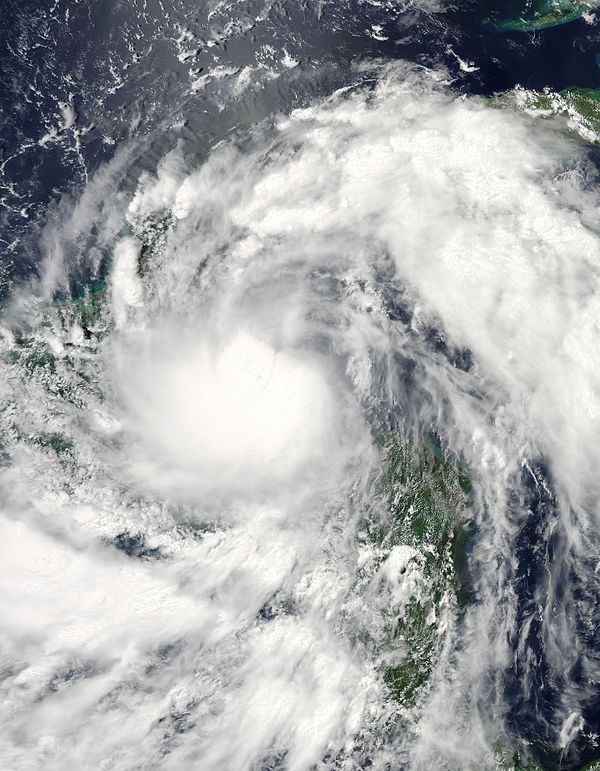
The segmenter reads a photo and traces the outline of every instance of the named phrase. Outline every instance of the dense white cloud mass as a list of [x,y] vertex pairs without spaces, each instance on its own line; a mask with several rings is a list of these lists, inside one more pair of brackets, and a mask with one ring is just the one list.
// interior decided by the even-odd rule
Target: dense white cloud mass
[[[502,692],[485,677],[506,663],[515,610],[502,556],[516,526],[507,498],[524,464],[543,456],[554,477],[565,527],[573,540],[568,560],[588,552],[586,525],[597,523],[599,384],[597,358],[600,246],[596,195],[587,190],[588,168],[581,149],[553,126],[536,127],[527,117],[493,109],[480,100],[456,98],[441,75],[400,65],[372,69],[361,84],[281,119],[237,146],[222,143],[200,169],[190,170],[176,151],[162,161],[156,176],[145,175],[130,202],[119,192],[107,217],[110,168],[97,183],[102,208],[94,202],[94,183],[69,218],[48,231],[49,256],[42,289],[21,292],[3,323],[1,395],[4,414],[0,578],[3,669],[2,767],[25,769],[258,769],[362,768],[368,757],[376,769],[408,759],[413,769],[494,768],[494,742],[501,738]],[[479,534],[472,558],[478,602],[466,611],[460,649],[445,649],[426,698],[414,711],[396,706],[381,676],[381,663],[403,652],[384,650],[385,612],[399,618],[422,585],[421,556],[408,546],[397,547],[382,561],[358,536],[379,461],[374,439],[389,429],[414,437],[433,430],[468,467],[475,489],[472,512]],[[100,236],[113,255],[107,286],[96,297],[97,317],[85,320],[67,303],[47,299],[72,268],[61,247],[99,212],[106,226]],[[571,643],[569,625],[556,623],[557,661]],[[565,692],[564,720],[579,713],[575,695]],[[160,247],[144,252],[144,237],[161,232]],[[455,629],[454,611],[449,606],[443,628]]]
[[164,329],[155,335],[145,329],[143,349],[119,351],[122,361],[118,377],[126,393],[126,412],[133,432],[140,435],[142,460],[141,481],[162,479],[172,493],[188,493],[204,501],[222,495],[245,494],[297,481],[302,470],[318,462],[322,472],[333,473],[328,458],[335,458],[336,443],[334,401],[325,381],[310,363],[293,357],[244,332],[237,332],[232,339],[206,339],[207,331],[203,322],[195,322],[194,327],[182,334]]

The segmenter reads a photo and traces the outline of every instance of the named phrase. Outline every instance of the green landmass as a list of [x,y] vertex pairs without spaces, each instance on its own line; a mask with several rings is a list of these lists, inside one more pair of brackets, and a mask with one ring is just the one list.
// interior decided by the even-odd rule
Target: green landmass
[[169,234],[173,226],[173,217],[170,212],[164,213],[156,215],[150,215],[134,228],[135,233],[140,240],[141,244],[140,252],[138,260],[138,271],[140,276],[143,277],[148,274],[157,256],[163,249]]
[[54,302],[54,306],[57,310],[61,325],[63,330],[70,329],[75,322],[80,328],[84,338],[89,344],[100,340],[107,334],[109,326],[106,303],[107,286],[103,280],[85,287],[80,293],[73,296],[59,297]]
[[73,441],[59,433],[53,432],[43,433],[35,437],[35,444],[53,450],[57,455],[70,451],[74,445]]
[[471,480],[457,462],[445,456],[440,447],[433,442],[424,442],[418,447],[393,437],[381,437],[379,442],[383,463],[383,470],[376,484],[376,497],[383,501],[385,516],[369,518],[364,527],[367,540],[378,547],[383,557],[389,556],[394,548],[404,546],[411,549],[422,579],[419,591],[408,600],[400,618],[393,616],[388,626],[386,647],[403,652],[399,662],[384,667],[382,675],[393,697],[405,707],[414,707],[429,680],[444,638],[442,620],[446,612],[458,612],[468,601],[468,585],[466,569],[467,533],[464,514],[471,489]]
[[536,763],[534,760],[517,750],[499,746],[496,749],[496,761],[499,769],[506,771],[544,771],[543,767]]
[[[511,752],[509,749],[504,752],[499,749],[497,758],[500,768],[506,771],[550,771],[530,758],[523,755],[517,751]],[[600,771],[600,761],[594,761],[579,767],[578,771]]]
[[[519,16],[498,21],[492,25],[497,29],[503,31],[513,31],[530,32],[544,29],[568,23],[581,18],[585,14],[600,6],[598,2],[580,2],[569,0],[538,0],[538,2],[528,2]],[[487,26],[492,24],[490,20],[486,20]]]
[[587,143],[600,144],[600,90],[571,86],[559,92],[554,92],[547,89],[543,91],[532,91],[519,87],[495,97],[494,106],[504,108],[511,107],[541,118],[558,117],[565,121],[567,130]]
[[[96,281],[87,284],[69,294],[55,298],[53,305],[58,311],[63,331],[69,330],[75,322],[81,329],[85,340],[90,346],[101,340],[111,329],[110,309],[107,302],[109,258],[105,266],[106,275]],[[173,225],[173,216],[169,213],[162,213],[158,215],[152,215],[133,225],[131,229],[140,242],[140,250],[138,260],[138,274],[142,279],[149,273],[163,249]]]

